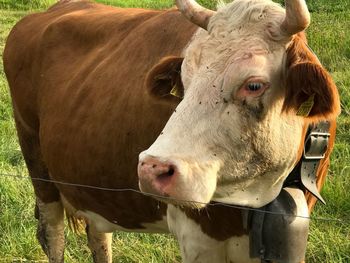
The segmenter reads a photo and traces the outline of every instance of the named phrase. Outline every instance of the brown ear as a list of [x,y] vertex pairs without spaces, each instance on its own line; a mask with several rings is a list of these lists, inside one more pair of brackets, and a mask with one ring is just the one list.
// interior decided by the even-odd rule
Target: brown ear
[[340,103],[337,89],[329,73],[322,67],[317,58],[308,47],[303,38],[297,35],[294,38],[292,43],[287,50],[287,67],[286,90],[286,95],[283,107],[283,111],[289,111],[291,110],[297,112],[300,107],[313,97],[313,105],[307,117],[309,120],[331,119],[335,118],[340,112]]
[[184,94],[183,85],[181,79],[181,67],[183,59],[180,57],[171,56],[162,58],[147,74],[145,84],[148,91],[151,95],[159,98],[163,98],[167,100],[181,100]]

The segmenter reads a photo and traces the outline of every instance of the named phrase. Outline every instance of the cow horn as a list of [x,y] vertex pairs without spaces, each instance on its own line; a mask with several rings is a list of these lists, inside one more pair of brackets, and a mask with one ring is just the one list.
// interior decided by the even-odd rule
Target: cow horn
[[310,22],[310,14],[307,7],[305,0],[287,0],[285,1],[286,11],[286,16],[281,26],[282,31],[287,33],[288,35],[292,35],[302,31],[307,28]]
[[207,30],[209,19],[216,13],[213,11],[205,8],[200,5],[193,0],[176,0],[176,4],[178,8],[186,18],[195,24],[206,30]]

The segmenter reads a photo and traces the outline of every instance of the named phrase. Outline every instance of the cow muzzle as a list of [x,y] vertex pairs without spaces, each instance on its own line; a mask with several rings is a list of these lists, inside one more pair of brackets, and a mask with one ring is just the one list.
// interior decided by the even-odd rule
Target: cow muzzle
[[139,187],[141,191],[152,196],[157,199],[172,204],[197,208],[205,206],[211,199],[216,188],[217,171],[219,170],[218,164],[211,162],[201,162],[195,161],[188,156],[180,158],[174,156],[162,154],[151,154],[148,150],[141,153],[139,157],[138,169]]
[[170,197],[176,183],[176,178],[178,177],[179,173],[176,165],[168,161],[163,161],[155,157],[147,156],[140,159],[138,166],[139,187],[141,191],[153,195],[160,197]]

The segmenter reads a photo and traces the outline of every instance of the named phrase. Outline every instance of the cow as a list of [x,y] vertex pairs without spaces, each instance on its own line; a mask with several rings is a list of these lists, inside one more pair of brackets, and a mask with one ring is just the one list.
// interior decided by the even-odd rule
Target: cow
[[[335,137],[335,121],[340,109],[339,96],[335,85],[328,73],[308,46],[304,32],[311,19],[304,0],[286,0],[286,9],[269,0],[237,0],[226,5],[220,5],[217,11],[208,10],[192,0],[177,0],[177,7],[166,10],[124,9],[102,5],[83,0],[62,0],[44,12],[28,15],[15,25],[8,37],[3,57],[5,70],[11,93],[15,121],[21,148],[34,188],[36,198],[37,238],[51,263],[64,262],[64,209],[73,223],[79,218],[85,221],[89,247],[93,254],[94,262],[111,262],[111,233],[116,230],[146,232],[173,232],[178,239],[183,262],[261,262],[267,258],[252,257],[250,231],[246,223],[246,210],[263,208],[283,195],[297,191],[302,193],[301,202],[292,199],[297,215],[308,216],[317,199],[306,189],[301,187],[285,187],[286,180],[303,155],[305,140],[309,126],[326,120],[329,125],[329,142],[317,167],[317,187],[319,191],[324,182]],[[301,259],[292,258],[287,262],[297,262]],[[132,190],[140,189],[144,194]]]

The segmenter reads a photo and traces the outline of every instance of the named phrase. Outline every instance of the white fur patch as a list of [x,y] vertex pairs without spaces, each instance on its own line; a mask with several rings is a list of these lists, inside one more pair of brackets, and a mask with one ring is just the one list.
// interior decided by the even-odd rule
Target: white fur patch
[[100,215],[95,213],[91,211],[77,211],[75,215],[75,216],[79,218],[83,218],[89,222],[89,224],[93,224],[98,232],[108,233],[116,231],[132,232],[149,233],[168,233],[169,231],[167,225],[166,218],[165,216],[163,220],[152,223],[145,223],[141,225],[145,227],[141,229],[129,229],[118,225],[118,222],[112,223]]
[[164,216],[162,220],[152,223],[148,223],[140,224],[145,227],[141,229],[129,229],[118,225],[118,222],[111,222],[106,219],[102,216],[89,210],[85,211],[78,210],[72,206],[61,193],[61,198],[64,206],[68,214],[77,218],[83,219],[88,223],[93,225],[96,231],[104,233],[108,233],[116,231],[134,232],[147,233],[168,233],[169,231],[167,223],[166,216]]
[[183,263],[202,263],[227,262],[250,263],[260,262],[260,260],[249,258],[249,237],[247,236],[233,237],[225,241],[219,241],[212,238],[203,233],[200,226],[195,222],[189,218],[179,209],[169,204],[168,209],[168,222],[170,231],[176,236],[179,242],[180,246]]

